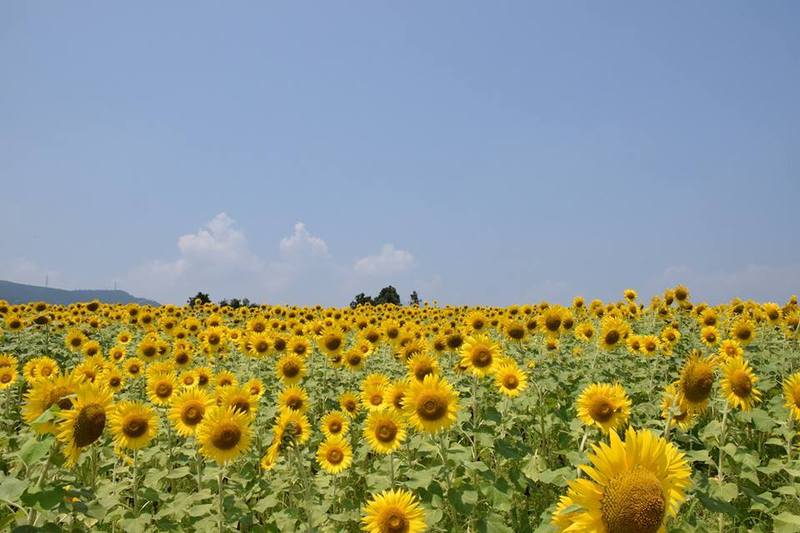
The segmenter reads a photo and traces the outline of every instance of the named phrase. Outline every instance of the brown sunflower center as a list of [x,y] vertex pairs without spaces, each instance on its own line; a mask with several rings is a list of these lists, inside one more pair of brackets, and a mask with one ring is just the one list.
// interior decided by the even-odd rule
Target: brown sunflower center
[[333,420],[335,421],[331,421],[328,425],[328,429],[330,433],[334,434],[338,434],[342,429],[342,423],[337,420]]
[[417,380],[422,381],[424,380],[425,376],[432,374],[434,369],[430,364],[426,363],[418,363],[414,369],[414,374]]
[[164,382],[158,384],[155,388],[155,393],[158,397],[163,399],[168,397],[172,394],[173,388],[171,384]]
[[386,516],[383,524],[380,530],[389,533],[406,533],[409,529],[409,523],[404,513],[398,509],[391,509]]
[[117,376],[114,376],[110,378],[109,383],[113,388],[119,387],[121,383],[121,379]]
[[545,318],[545,326],[548,331],[553,332],[558,331],[561,326],[561,319],[559,316],[551,315]]
[[523,327],[518,325],[514,325],[508,328],[507,333],[509,337],[515,340],[520,340],[525,336],[525,331]]
[[155,356],[157,352],[157,348],[154,346],[147,346],[142,350],[142,354],[146,357],[153,357]]
[[90,404],[82,408],[75,419],[74,428],[74,442],[77,447],[84,447],[90,445],[98,439],[104,430],[106,419],[106,413],[104,408],[98,404]]
[[293,410],[297,410],[301,409],[303,405],[303,401],[301,397],[297,396],[293,396],[288,399],[286,403],[289,408]]
[[238,411],[246,414],[250,412],[250,402],[243,398],[239,398],[234,401],[231,404],[234,410],[234,411]]
[[503,377],[503,384],[505,388],[510,389],[516,389],[519,385],[519,381],[516,375],[512,374],[508,374]]
[[338,465],[343,461],[344,457],[344,453],[340,449],[336,448],[332,448],[326,453],[326,458],[328,462],[334,465]]
[[8,373],[4,373],[0,378],[0,382],[4,384],[10,383],[12,379],[12,375]]
[[702,365],[699,367],[695,368],[688,372],[682,384],[683,392],[686,398],[690,401],[696,403],[702,402],[706,400],[710,394],[713,383],[713,373],[711,368],[707,365]]
[[185,406],[181,413],[181,419],[183,423],[189,426],[194,426],[198,424],[202,421],[204,414],[204,408],[197,404],[190,404]]
[[263,340],[256,343],[255,348],[258,353],[262,353],[266,352],[269,348],[269,343]]
[[175,358],[176,363],[180,365],[184,365],[188,363],[189,361],[189,357],[187,353],[183,352],[182,352],[178,354],[177,354]]
[[493,358],[492,352],[488,347],[482,346],[477,346],[473,351],[471,359],[473,365],[478,368],[484,368],[490,366],[492,362]]
[[730,386],[733,393],[737,396],[741,398],[749,397],[752,391],[752,382],[749,375],[745,372],[740,370],[733,373],[729,378]]
[[604,341],[608,345],[613,345],[620,341],[620,333],[616,330],[609,330],[605,335]]
[[287,361],[283,366],[282,370],[285,377],[290,378],[297,376],[300,370],[298,364],[294,361]]
[[229,450],[235,448],[241,439],[241,431],[235,424],[226,424],[217,429],[212,438],[211,441],[215,448],[223,450]]
[[126,437],[131,438],[136,438],[140,437],[146,433],[148,428],[147,420],[141,417],[134,416],[128,419],[123,425],[122,430]]
[[376,438],[380,441],[384,443],[389,443],[394,441],[397,434],[398,429],[396,425],[391,421],[382,421],[377,427],[375,432]]
[[642,468],[638,468],[622,474],[610,481],[604,491],[601,501],[601,512],[603,520],[609,533],[654,533],[658,531],[662,524],[666,508],[666,501],[662,487],[657,477],[651,472]]
[[334,337],[327,339],[325,343],[325,346],[328,350],[333,351],[337,350],[341,346],[342,340],[338,337]]
[[591,417],[595,420],[602,423],[608,422],[613,416],[615,410],[613,405],[607,399],[598,399],[593,402],[589,409]]
[[418,416],[428,421],[436,421],[442,418],[447,413],[447,403],[440,398],[435,396],[429,396],[420,400],[416,411]]
[[380,406],[383,402],[383,397],[381,393],[379,392],[375,392],[370,396],[369,400],[371,405],[376,406]]

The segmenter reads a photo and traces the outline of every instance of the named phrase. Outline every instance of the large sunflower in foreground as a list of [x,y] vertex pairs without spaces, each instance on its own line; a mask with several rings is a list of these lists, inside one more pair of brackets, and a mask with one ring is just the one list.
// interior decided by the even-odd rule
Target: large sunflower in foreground
[[728,360],[725,364],[722,370],[723,374],[720,384],[723,392],[728,402],[732,407],[741,409],[747,411],[751,409],[753,405],[761,401],[761,392],[755,388],[755,383],[759,380],[753,373],[748,363],[741,357],[735,357]]
[[56,433],[57,427],[55,423],[50,421],[35,423],[38,418],[53,405],[57,404],[60,410],[70,410],[73,406],[73,395],[79,386],[79,382],[70,375],[62,375],[50,380],[37,380],[25,395],[22,411],[22,417],[38,434],[49,433]]
[[588,386],[581,393],[576,402],[578,418],[587,425],[596,425],[605,433],[618,428],[626,423],[630,413],[631,402],[622,386],[618,384],[613,385],[605,383],[596,383]]
[[420,506],[415,496],[410,492],[404,489],[387,490],[374,496],[365,506],[362,521],[362,530],[371,533],[418,533],[424,531],[426,527],[424,510]]
[[458,395],[450,383],[436,375],[429,375],[421,382],[414,382],[409,387],[404,402],[404,411],[412,425],[422,432],[434,433],[447,428],[455,423],[458,409]]
[[125,449],[140,449],[148,445],[158,432],[158,418],[151,407],[141,402],[129,401],[124,401],[117,404],[110,414],[109,418],[110,428],[114,437],[115,447]]
[[468,369],[474,375],[480,377],[484,377],[492,373],[498,360],[502,355],[499,345],[483,334],[467,337],[461,348],[461,365]]
[[324,440],[319,447],[316,454],[317,460],[321,467],[327,472],[331,474],[337,474],[348,468],[351,465],[353,452],[350,444],[344,438],[335,435]]
[[196,432],[198,442],[200,446],[200,453],[208,459],[212,459],[219,464],[223,465],[235,459],[249,447],[251,435],[251,431],[248,415],[237,411],[232,407],[225,408],[213,407],[207,411]]
[[206,391],[197,387],[193,386],[184,389],[175,395],[170,409],[168,415],[169,419],[175,427],[178,434],[184,437],[188,437],[194,435],[197,427],[203,419],[207,411],[215,405],[214,398]]
[[589,455],[590,464],[579,467],[589,476],[570,481],[567,495],[562,498],[552,520],[558,531],[612,533],[632,532],[639,533],[651,533],[662,532],[667,519],[674,516],[685,499],[684,493],[690,482],[691,471],[682,453],[671,443],[647,430],[637,431],[629,427],[623,443],[615,431],[610,432],[610,444],[603,443],[593,446],[594,453]]
[[64,452],[68,466],[75,466],[82,449],[87,447],[98,440],[105,429],[109,407],[111,406],[112,395],[108,389],[91,383],[81,384],[78,389],[71,409],[60,411],[57,438],[65,447]]

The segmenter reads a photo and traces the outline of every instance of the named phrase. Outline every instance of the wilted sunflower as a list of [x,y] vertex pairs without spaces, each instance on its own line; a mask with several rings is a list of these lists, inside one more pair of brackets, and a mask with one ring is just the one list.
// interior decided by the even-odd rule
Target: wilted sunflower
[[559,531],[620,533],[624,532],[653,533],[664,531],[665,520],[675,515],[685,499],[685,491],[690,483],[691,470],[682,453],[671,443],[647,430],[638,431],[628,428],[624,444],[614,430],[610,434],[610,444],[601,443],[593,446],[593,453],[589,455],[590,464],[579,467],[590,477],[570,481],[566,498],[562,499],[552,523]]
[[800,372],[797,372],[785,379],[783,383],[783,392],[786,406],[797,421],[800,421]]
[[501,364],[496,368],[494,376],[497,389],[503,394],[509,397],[516,397],[527,388],[527,377],[523,371],[512,361],[508,361]]
[[158,432],[158,418],[152,408],[141,402],[129,401],[121,401],[111,411],[109,417],[109,424],[113,435],[115,447],[123,449],[140,449],[148,445]]
[[618,384],[613,385],[605,383],[594,383],[585,388],[578,397],[576,404],[579,419],[588,426],[595,425],[605,433],[618,428],[626,423],[630,414],[631,402],[623,387]]
[[327,438],[339,436],[346,434],[349,428],[349,420],[341,411],[331,411],[324,416],[321,421],[321,427],[322,431]]
[[350,444],[341,437],[335,436],[326,438],[320,445],[316,454],[317,461],[322,468],[327,472],[331,474],[339,474],[351,465],[353,453]]
[[702,357],[695,351],[683,365],[678,383],[678,395],[680,403],[692,412],[702,412],[706,409],[714,382],[714,369],[715,365],[713,359],[709,357]]
[[406,435],[405,425],[401,416],[393,410],[388,410],[374,411],[370,412],[365,422],[363,434],[372,450],[385,454],[391,453],[397,449],[405,439]]
[[499,345],[484,335],[477,335],[473,337],[468,337],[461,349],[461,364],[469,370],[474,375],[480,377],[484,377],[492,373],[497,362],[502,354]]
[[366,504],[362,521],[362,529],[368,533],[420,533],[426,529],[425,514],[414,495],[405,489],[390,489],[376,495]]
[[761,399],[761,392],[755,388],[755,383],[759,380],[753,373],[748,363],[741,357],[735,357],[727,360],[722,369],[722,378],[720,384],[723,392],[730,406],[746,411],[750,410],[754,404],[759,403]]
[[98,440],[105,429],[109,407],[111,406],[111,393],[107,388],[91,383],[84,383],[77,389],[76,396],[71,409],[60,411],[58,415],[59,420],[57,438],[65,447],[64,454],[69,466],[75,465],[82,450]]
[[449,382],[439,376],[429,375],[421,382],[412,383],[409,387],[404,403],[404,411],[412,425],[421,431],[435,433],[450,426],[455,423],[458,406],[458,395]]
[[281,357],[276,363],[275,368],[275,374],[285,385],[294,385],[301,381],[306,372],[304,358],[301,357],[291,352],[289,352]]
[[163,373],[149,375],[147,381],[147,388],[148,396],[151,402],[158,405],[169,405],[173,394],[178,387],[177,376],[173,373]]
[[184,437],[192,436],[208,410],[217,405],[213,397],[207,392],[197,387],[188,387],[175,394],[168,415],[178,434]]
[[225,408],[213,407],[207,410],[196,431],[197,439],[200,446],[200,453],[205,457],[223,465],[235,459],[250,447],[251,429],[247,415],[236,411],[231,407]]
[[278,405],[281,410],[287,410],[305,412],[308,407],[308,394],[302,387],[296,386],[288,386],[280,394],[278,400]]

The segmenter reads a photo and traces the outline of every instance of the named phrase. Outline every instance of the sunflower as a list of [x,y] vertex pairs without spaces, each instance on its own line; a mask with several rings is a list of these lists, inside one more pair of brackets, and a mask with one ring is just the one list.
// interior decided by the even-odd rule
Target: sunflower
[[744,351],[738,341],[731,339],[725,339],[721,344],[718,352],[720,357],[724,359],[739,357],[743,356]]
[[662,398],[662,418],[670,417],[670,427],[677,425],[684,431],[688,430],[693,424],[695,420],[695,414],[690,411],[684,406],[680,405],[678,394],[677,383],[672,383],[665,388]]
[[117,342],[123,345],[127,345],[132,339],[132,336],[130,332],[126,330],[122,330],[117,334],[116,338]]
[[397,412],[403,412],[403,406],[409,385],[408,380],[400,380],[393,383],[386,389],[386,398],[385,398],[387,405],[391,405]]
[[175,394],[172,400],[172,404],[168,413],[168,417],[175,427],[178,434],[184,437],[188,437],[194,435],[195,431],[209,409],[216,405],[213,397],[207,392],[197,387],[188,387]]
[[344,334],[340,328],[336,326],[332,326],[327,328],[326,328],[321,332],[318,343],[320,350],[329,355],[337,354],[344,348]]
[[351,445],[341,437],[335,436],[326,438],[319,447],[316,454],[317,461],[322,468],[327,472],[331,474],[339,474],[351,465],[353,453]]
[[468,337],[461,349],[461,365],[469,369],[472,374],[478,377],[484,377],[492,373],[498,360],[502,355],[499,345],[484,335],[477,335],[473,337]]
[[196,374],[198,387],[204,388],[208,386],[211,382],[213,378],[213,373],[210,368],[206,367],[199,367],[194,369],[194,371]]
[[99,377],[102,383],[108,387],[113,393],[117,393],[123,389],[125,385],[126,377],[124,373],[119,370],[116,366],[109,366],[102,372]]
[[737,320],[733,325],[730,331],[730,337],[737,341],[744,346],[748,345],[755,337],[755,327],[753,321],[743,317]]
[[426,353],[417,353],[408,360],[407,365],[409,373],[412,377],[418,381],[423,381],[426,376],[436,374],[439,368],[438,362],[436,358]]
[[709,357],[703,358],[695,351],[683,365],[678,383],[678,395],[680,404],[684,406],[691,412],[705,412],[714,382],[714,360]]
[[755,383],[759,380],[753,373],[748,363],[741,357],[735,357],[728,360],[725,364],[722,370],[722,378],[720,384],[723,392],[730,406],[735,408],[739,408],[744,411],[750,410],[754,404],[760,402],[761,398],[761,392],[755,388]]
[[640,343],[640,351],[643,355],[650,356],[655,355],[658,351],[660,347],[661,343],[658,337],[654,335],[644,335],[639,337]]
[[594,336],[594,328],[590,322],[582,322],[576,327],[575,332],[576,337],[583,342],[587,342],[591,340]]
[[289,352],[281,357],[276,363],[275,368],[275,374],[285,385],[292,385],[296,384],[302,380],[306,372],[304,359],[296,354]]
[[[75,378],[70,375],[57,376],[51,380],[39,380],[31,387],[25,395],[22,411],[22,417],[38,434],[55,433],[57,429],[55,423],[48,421],[36,423],[38,418],[54,405],[57,405],[60,410],[68,410],[73,408],[73,396],[80,384]],[[1,370],[8,367],[0,367]]]
[[679,340],[681,335],[678,329],[670,326],[666,328],[662,331],[660,336],[663,342],[670,345],[674,344]]
[[238,385],[238,380],[235,375],[231,371],[227,370],[220,370],[214,378],[215,384],[217,388],[222,388],[232,386]]
[[265,389],[263,382],[258,378],[251,378],[244,386],[249,392],[252,397],[256,400],[260,400],[264,393]]
[[272,339],[267,333],[261,332],[253,332],[247,338],[247,344],[248,348],[247,353],[251,356],[259,358],[267,355],[271,349],[272,343]]
[[606,350],[612,350],[624,341],[629,331],[629,327],[627,323],[617,317],[609,316],[602,319],[601,324],[601,330],[599,338],[601,347]]
[[342,394],[339,399],[339,404],[342,411],[352,418],[358,413],[359,409],[359,405],[358,398],[355,393],[348,391]]
[[420,533],[426,529],[425,514],[414,495],[405,489],[390,489],[373,496],[364,508],[362,520],[362,529],[368,533]]
[[109,414],[109,422],[111,431],[114,436],[114,443],[117,448],[126,449],[140,449],[148,445],[158,432],[158,418],[152,408],[141,402],[129,401],[122,401],[116,405]]
[[85,342],[81,348],[81,350],[85,357],[89,358],[97,356],[102,354],[102,348],[99,342],[95,340],[90,340]]
[[68,331],[65,340],[65,344],[68,350],[74,352],[78,352],[81,350],[83,343],[88,340],[86,336],[82,331],[73,328]]
[[[356,371],[362,369],[367,356],[372,346],[367,343],[365,344],[360,344],[344,353],[343,361],[346,368],[352,371]],[[365,347],[369,349],[366,352],[361,349],[359,349]]]
[[800,421],[800,372],[796,372],[784,380],[783,385],[783,390],[785,402],[785,405],[797,421]]
[[546,309],[539,315],[536,323],[539,329],[542,333],[547,335],[556,336],[560,334],[562,330],[562,323],[564,316],[564,309],[559,306],[551,306]]
[[306,415],[299,411],[291,410],[284,410],[279,415],[276,426],[277,426],[276,435],[279,435],[281,439],[285,437],[290,440],[293,444],[302,444],[308,441],[311,435],[311,425]]
[[495,384],[499,392],[509,397],[516,397],[527,388],[527,377],[523,371],[512,361],[508,361],[498,365],[495,371]]
[[578,417],[583,423],[589,426],[596,425],[605,433],[620,427],[626,423],[630,414],[631,402],[622,386],[618,384],[613,385],[605,383],[594,383],[583,389],[576,402]]
[[719,334],[717,328],[714,326],[706,326],[701,329],[700,337],[703,343],[708,346],[715,346],[719,341]]
[[251,434],[251,429],[248,416],[243,413],[235,411],[232,407],[212,407],[206,411],[205,415],[197,427],[196,434],[200,449],[200,453],[205,457],[223,465],[235,459],[249,448]]
[[691,470],[682,453],[671,443],[647,430],[637,431],[629,427],[623,443],[615,431],[610,432],[610,444],[601,443],[593,446],[593,453],[589,455],[590,464],[579,467],[589,476],[570,481],[566,498],[562,499],[552,523],[560,531],[631,532],[654,533],[664,530],[665,521],[676,514],[685,499],[685,491],[690,483]]
[[386,395],[389,385],[387,384],[373,384],[364,388],[361,393],[361,402],[369,411],[381,410],[386,407]]
[[149,375],[147,381],[147,390],[150,401],[155,404],[165,406],[169,404],[173,394],[178,387],[177,376],[173,373],[162,373]]
[[64,453],[69,466],[75,466],[82,449],[89,446],[100,438],[105,428],[108,411],[111,404],[111,393],[107,388],[91,383],[84,383],[77,389],[76,396],[71,409],[61,410],[58,414],[59,420],[57,438],[65,447]]
[[291,353],[301,357],[305,357],[309,354],[310,350],[310,346],[309,342],[305,337],[301,336],[294,336],[289,341],[286,349]]
[[16,366],[7,366],[3,367],[0,367],[0,390],[8,388],[15,384],[18,378],[18,372]]
[[252,397],[248,389],[243,386],[233,386],[220,389],[219,396],[222,407],[232,407],[237,412],[245,413],[250,419],[254,418],[256,413],[258,400]]
[[136,378],[143,374],[144,372],[145,365],[143,361],[137,357],[133,357],[125,360],[123,367],[128,376],[132,378]]
[[331,411],[324,416],[321,421],[322,431],[327,438],[340,436],[346,434],[349,428],[349,420],[341,411]]
[[286,410],[304,412],[308,409],[308,394],[302,387],[296,386],[288,386],[279,394],[278,403],[281,410]]
[[404,403],[404,411],[412,425],[421,431],[435,433],[450,426],[455,423],[458,409],[458,395],[450,383],[444,379],[434,375],[429,375],[421,382],[412,383],[409,387]]
[[399,447],[405,439],[406,435],[405,427],[402,416],[392,410],[371,411],[366,419],[363,433],[371,449],[379,453],[387,454],[391,453]]
[[510,341],[520,343],[524,341],[527,334],[527,329],[523,323],[512,319],[506,319],[502,326],[502,330],[505,335]]
[[137,347],[136,352],[137,356],[141,358],[145,361],[153,361],[158,355],[158,339],[148,335],[142,339]]

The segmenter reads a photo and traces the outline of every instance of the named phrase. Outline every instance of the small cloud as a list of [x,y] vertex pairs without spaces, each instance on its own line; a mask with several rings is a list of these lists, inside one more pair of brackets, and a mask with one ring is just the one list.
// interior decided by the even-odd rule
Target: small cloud
[[294,230],[292,235],[281,239],[280,244],[280,252],[281,256],[287,258],[307,256],[326,256],[328,253],[328,247],[325,241],[317,236],[311,235],[303,222],[297,222],[294,226]]
[[397,274],[409,270],[414,264],[414,256],[407,250],[396,249],[393,244],[384,244],[379,254],[364,257],[357,260],[354,265],[354,269],[357,273],[371,276]]

